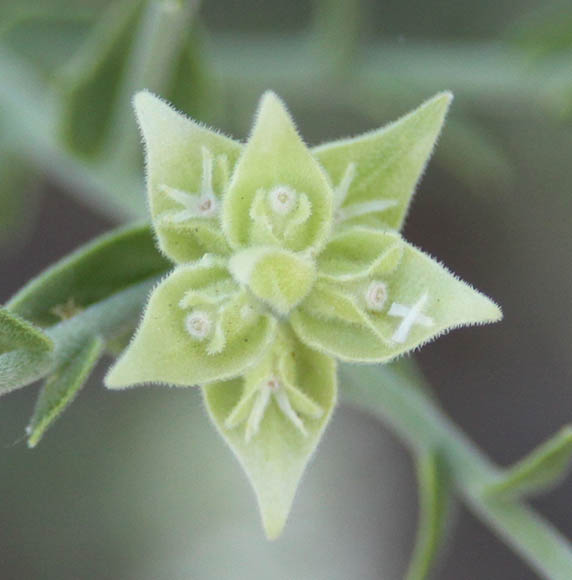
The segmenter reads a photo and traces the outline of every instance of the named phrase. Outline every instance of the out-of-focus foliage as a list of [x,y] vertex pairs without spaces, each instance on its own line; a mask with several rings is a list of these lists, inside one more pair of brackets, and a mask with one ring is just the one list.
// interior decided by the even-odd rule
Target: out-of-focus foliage
[[572,12],[569,1],[564,0],[554,3],[546,3],[517,20],[508,29],[508,39],[532,57],[539,60],[554,56],[572,54]]

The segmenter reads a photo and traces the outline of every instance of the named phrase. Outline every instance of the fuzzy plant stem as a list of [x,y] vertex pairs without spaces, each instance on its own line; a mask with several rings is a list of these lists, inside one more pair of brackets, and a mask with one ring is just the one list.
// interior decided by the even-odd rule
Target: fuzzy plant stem
[[341,381],[345,401],[375,415],[393,428],[414,453],[421,454],[434,450],[441,454],[455,488],[472,512],[489,526],[544,578],[552,580],[569,580],[572,576],[572,548],[567,540],[551,525],[533,510],[520,501],[515,500],[492,498],[483,491],[498,479],[500,470],[475,447],[459,429],[438,407],[430,396],[422,390],[413,387],[407,379],[385,368],[360,366],[343,366]]

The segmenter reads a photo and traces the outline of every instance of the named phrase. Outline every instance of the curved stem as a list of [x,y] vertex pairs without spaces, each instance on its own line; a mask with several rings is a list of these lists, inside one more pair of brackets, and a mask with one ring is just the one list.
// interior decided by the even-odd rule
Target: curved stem
[[543,577],[552,580],[567,580],[572,578],[572,546],[554,527],[533,510],[520,501],[495,499],[483,493],[483,489],[498,478],[499,470],[459,429],[438,407],[433,399],[424,391],[415,387],[405,378],[388,366],[381,367],[349,366],[343,365],[342,370],[342,387],[345,400],[379,417],[389,424],[414,452],[426,452],[429,448],[438,450],[446,463],[454,487],[474,514],[487,524]]

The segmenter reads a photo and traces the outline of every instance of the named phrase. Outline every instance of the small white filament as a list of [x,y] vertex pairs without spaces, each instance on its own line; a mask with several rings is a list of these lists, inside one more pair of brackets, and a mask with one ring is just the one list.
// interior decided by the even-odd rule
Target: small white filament
[[249,443],[253,436],[257,434],[260,428],[261,423],[267,408],[270,401],[272,392],[270,388],[266,388],[262,387],[259,392],[254,403],[252,410],[248,418],[245,433],[245,439],[246,443]]
[[286,215],[290,213],[296,205],[297,199],[297,193],[291,188],[287,186],[277,186],[268,193],[268,199],[273,212],[279,215]]
[[365,293],[365,299],[368,309],[374,311],[378,312],[382,311],[387,299],[388,293],[386,284],[380,281],[372,281],[369,285]]
[[403,318],[397,329],[391,339],[398,343],[404,343],[407,339],[409,333],[414,325],[429,327],[433,326],[434,322],[432,318],[421,313],[428,299],[428,294],[424,293],[418,301],[411,307],[394,302],[391,307],[388,313],[390,316]]
[[334,190],[334,197],[335,207],[340,208],[346,199],[351,185],[356,175],[356,171],[357,167],[355,162],[350,162],[347,167],[338,186]]
[[307,432],[303,423],[291,404],[286,391],[279,380],[275,376],[271,376],[260,385],[255,401],[250,414],[248,418],[245,433],[245,440],[248,444],[252,438],[259,432],[260,426],[271,399],[275,400],[280,410],[284,415],[298,430],[302,435],[307,436]]
[[307,436],[307,432],[301,419],[291,405],[290,401],[287,394],[284,389],[279,389],[274,392],[274,397],[281,411],[294,426],[305,436]]
[[208,337],[211,331],[212,323],[208,314],[204,311],[195,311],[186,316],[185,322],[185,326],[188,333],[196,340],[201,341]]
[[170,198],[182,207],[182,209],[173,214],[169,215],[169,220],[173,223],[180,223],[192,218],[197,217],[209,218],[216,216],[218,209],[218,203],[217,198],[214,193],[212,181],[213,175],[213,167],[214,163],[212,155],[206,147],[202,147],[202,173],[201,178],[200,191],[196,193],[192,193],[181,189],[174,188],[164,184],[158,187]]

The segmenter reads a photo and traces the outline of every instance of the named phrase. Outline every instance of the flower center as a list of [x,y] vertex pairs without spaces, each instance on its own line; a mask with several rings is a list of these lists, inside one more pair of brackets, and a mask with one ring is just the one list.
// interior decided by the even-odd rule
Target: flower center
[[185,322],[185,326],[188,333],[197,340],[202,341],[209,335],[212,325],[209,315],[204,311],[195,311],[186,316]]
[[297,193],[291,188],[287,186],[279,186],[269,191],[268,196],[270,206],[273,212],[279,215],[287,215],[292,211],[297,201]]

